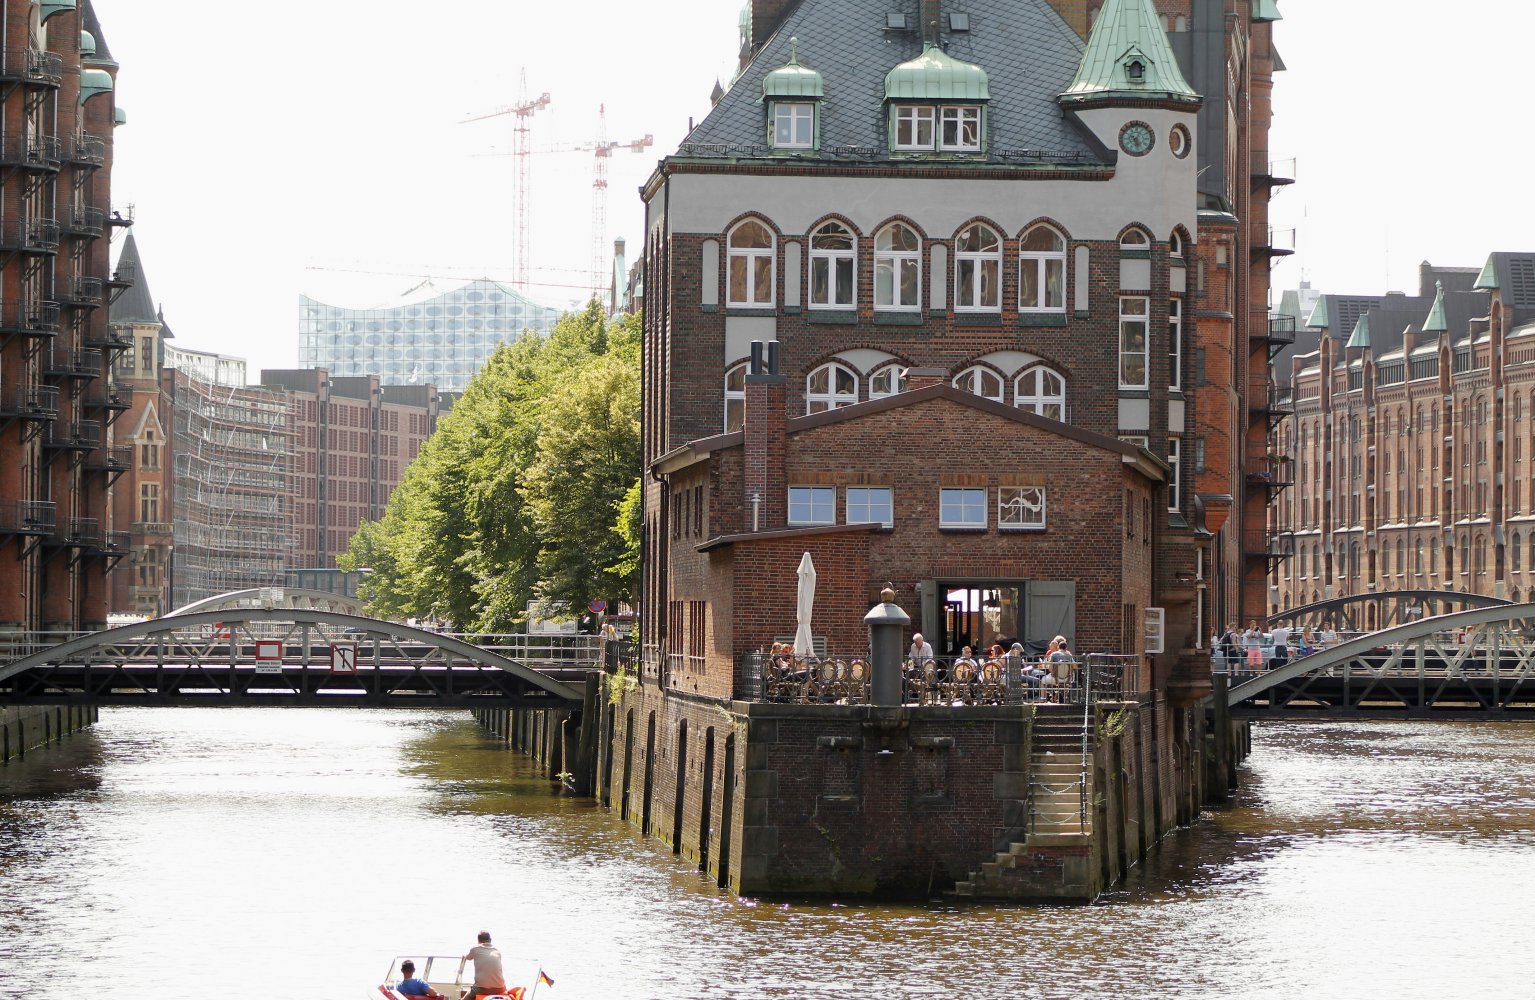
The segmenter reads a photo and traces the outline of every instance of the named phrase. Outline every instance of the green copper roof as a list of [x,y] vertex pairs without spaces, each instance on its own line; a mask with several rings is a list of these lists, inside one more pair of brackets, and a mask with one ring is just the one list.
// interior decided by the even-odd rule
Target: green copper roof
[[125,125],[128,120],[125,109],[119,106],[114,109],[114,126],[118,126]]
[[80,31],[80,52],[82,56],[89,55],[94,55],[96,51],[96,42],[94,37],[87,31]]
[[1256,22],[1269,22],[1283,20],[1282,15],[1279,11],[1275,0],[1252,0],[1252,20]]
[[1498,290],[1499,284],[1494,259],[1490,256],[1472,287],[1476,290]]
[[930,41],[919,56],[894,68],[885,76],[886,99],[927,99],[990,100],[987,74],[980,66],[956,60]]
[[1327,329],[1330,325],[1327,302],[1327,295],[1319,297],[1310,315],[1305,324],[1306,328],[1321,329]]
[[1075,78],[1059,100],[1070,103],[1119,98],[1162,98],[1191,102],[1201,100],[1183,77],[1152,0],[1107,0],[1095,22]]
[[77,10],[76,0],[45,0],[40,6],[40,16],[41,22],[45,23],[52,17],[60,13]]
[[791,51],[789,63],[768,73],[763,80],[764,97],[786,97],[819,98],[823,97],[823,82],[820,72],[797,64],[797,39],[791,38]]
[[1369,349],[1371,346],[1368,313],[1361,313],[1350,339],[1346,345],[1347,348],[1358,348]]
[[1449,331],[1445,313],[1443,286],[1442,282],[1436,282],[1436,295],[1427,318],[1422,327],[1423,333],[1441,333]]
[[113,81],[111,75],[104,70],[96,69],[82,69],[80,75],[79,104],[84,105],[90,98],[100,94],[111,92],[113,88]]

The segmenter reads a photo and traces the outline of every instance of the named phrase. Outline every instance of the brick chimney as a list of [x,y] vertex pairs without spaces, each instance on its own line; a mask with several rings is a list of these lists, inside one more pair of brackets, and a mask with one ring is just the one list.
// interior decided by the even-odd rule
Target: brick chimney
[[751,346],[751,362],[745,382],[743,429],[744,442],[743,511],[746,530],[766,530],[785,527],[787,520],[786,442],[786,379],[778,373],[778,343],[754,341]]
[[920,11],[922,35],[924,43],[938,44],[941,12],[940,13],[941,0],[920,0]]
[[949,373],[947,369],[939,367],[910,367],[906,373],[904,387],[907,391],[914,390],[934,385],[943,385],[949,382]]

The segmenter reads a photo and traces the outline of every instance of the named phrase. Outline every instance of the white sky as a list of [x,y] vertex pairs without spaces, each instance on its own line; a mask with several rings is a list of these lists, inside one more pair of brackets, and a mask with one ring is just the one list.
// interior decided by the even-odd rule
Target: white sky
[[[669,0],[665,4],[602,1],[577,7],[506,0],[465,0],[429,9],[386,0],[293,0],[237,9],[210,23],[206,1],[95,0],[107,42],[120,65],[118,100],[130,119],[116,134],[114,204],[136,204],[136,234],[150,285],[182,347],[246,356],[253,370],[295,365],[298,293],[348,305],[374,305],[425,277],[512,277],[512,158],[480,155],[511,150],[512,117],[458,124],[514,102],[524,67],[530,93],[551,92],[552,107],[533,118],[533,146],[593,140],[599,104],[606,104],[608,139],[625,141],[653,133],[656,145],[642,153],[616,152],[610,163],[606,244],[623,235],[638,253],[643,215],[636,188],[706,110],[715,77],[729,81],[736,45],[737,0]],[[1465,0],[1457,6],[1282,0],[1276,42],[1290,70],[1278,77],[1272,159],[1295,159],[1296,184],[1274,200],[1274,227],[1296,230],[1297,253],[1276,268],[1275,289],[1295,286],[1303,275],[1328,292],[1415,291],[1417,262],[1477,266],[1491,250],[1531,249],[1535,210],[1524,176],[1529,153],[1527,39],[1535,35],[1535,9],[1509,0]],[[531,259],[534,298],[561,307],[584,297],[591,251],[592,154],[533,156]]]

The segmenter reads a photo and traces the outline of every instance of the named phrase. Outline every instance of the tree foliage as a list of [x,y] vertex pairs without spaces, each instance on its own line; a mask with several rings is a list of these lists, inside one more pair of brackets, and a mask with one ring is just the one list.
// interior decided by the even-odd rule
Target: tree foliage
[[592,598],[631,601],[638,581],[638,513],[640,450],[639,317],[607,321],[594,300],[585,310],[564,316],[546,339],[530,335],[500,347],[471,382],[410,465],[379,521],[362,523],[339,562],[343,569],[370,568],[361,592],[371,613],[385,618],[438,617],[477,631],[511,630],[524,623],[531,599],[580,611]]

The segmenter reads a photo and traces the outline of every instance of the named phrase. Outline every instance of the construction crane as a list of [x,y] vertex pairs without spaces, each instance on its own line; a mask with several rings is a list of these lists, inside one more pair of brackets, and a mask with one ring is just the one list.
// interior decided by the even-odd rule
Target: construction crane
[[514,207],[515,253],[513,269],[514,285],[519,292],[526,294],[529,277],[529,239],[528,210],[530,179],[528,156],[531,150],[529,143],[531,118],[536,112],[548,108],[551,100],[549,92],[543,92],[535,99],[528,99],[525,69],[521,71],[518,97],[516,103],[487,114],[465,119],[462,123],[468,123],[506,115],[515,115],[513,157],[515,157],[513,198]]
[[[624,142],[607,140],[606,135],[605,105],[599,105],[597,136],[591,141],[554,144],[531,149],[525,148],[509,155],[518,156],[519,173],[525,178],[527,158],[529,154],[553,154],[589,152],[594,155],[590,276],[590,291],[592,296],[601,299],[607,290],[610,277],[607,273],[608,249],[606,243],[607,218],[608,162],[616,150],[640,152],[653,145],[653,135],[647,133],[643,137]],[[519,241],[525,244],[527,236],[525,230],[519,232]],[[524,178],[521,182],[521,189],[525,197],[528,182]],[[525,219],[519,218],[519,227],[525,226]],[[509,154],[489,153],[481,155],[500,156]]]

